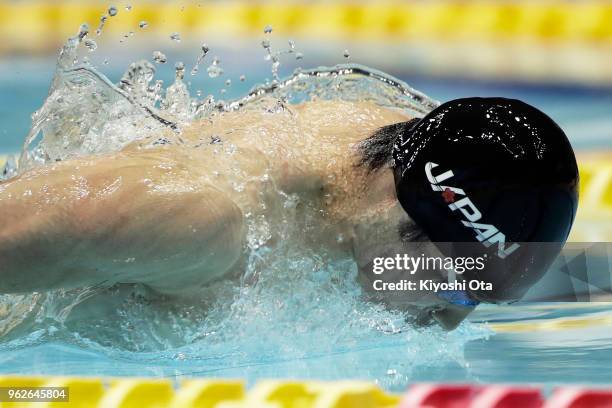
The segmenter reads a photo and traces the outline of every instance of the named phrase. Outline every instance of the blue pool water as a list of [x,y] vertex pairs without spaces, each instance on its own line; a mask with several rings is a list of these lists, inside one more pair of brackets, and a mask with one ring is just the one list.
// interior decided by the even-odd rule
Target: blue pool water
[[[216,358],[200,358],[183,357],[176,351],[163,355],[156,353],[123,353],[113,352],[95,346],[83,347],[67,341],[24,341],[24,346],[0,347],[0,373],[97,375],[160,376],[180,379],[191,376],[245,378],[252,382],[262,378],[308,378],[329,379],[356,378],[376,381],[389,390],[400,391],[409,383],[416,381],[459,382],[463,381],[557,384],[612,384],[612,315],[609,305],[592,305],[568,304],[514,307],[506,310],[491,306],[483,308],[472,317],[473,326],[461,328],[450,336],[416,333],[410,340],[403,337],[394,340],[392,334],[383,340],[377,337],[375,343],[364,339],[347,348],[331,349],[323,353],[312,352],[292,358],[281,351],[275,356],[264,355],[255,360],[245,357],[240,350],[226,350],[230,355],[220,355]],[[571,322],[577,319],[588,322],[583,326],[562,329],[547,327],[550,322]],[[265,336],[288,336],[291,341],[293,334],[269,333]],[[484,321],[494,325],[494,329],[483,330]],[[516,328],[518,323],[524,323],[526,327]]]
[[[330,280],[343,266],[332,265],[331,270],[303,263],[291,266],[310,271],[300,289],[281,301],[285,288],[275,288],[280,292],[251,293],[232,305],[223,319],[191,311],[170,315],[175,321],[172,328],[182,340],[177,343],[160,337],[155,325],[165,316],[145,310],[147,306],[135,301],[120,310],[119,318],[63,325],[57,317],[62,311],[47,310],[28,330],[14,331],[0,340],[0,373],[165,376],[171,377],[200,376],[240,377],[253,381],[261,378],[287,377],[333,379],[356,378],[375,380],[389,390],[400,391],[411,381],[456,381],[566,383],[612,383],[612,308],[607,304],[547,304],[506,307],[484,306],[473,315],[470,322],[450,334],[430,329],[416,330],[404,327],[395,315],[358,305],[351,287],[333,286]],[[403,79],[416,88],[439,100],[476,95],[501,95],[520,98],[541,108],[560,123],[578,150],[598,150],[612,147],[612,92],[603,90],[492,84],[408,77]],[[54,65],[53,59],[0,62],[0,153],[18,151],[29,126],[29,116],[44,100]],[[235,73],[227,97],[240,95],[267,75],[262,71],[251,74],[245,83],[238,82]],[[208,78],[196,77],[191,87],[215,91],[220,85]],[[106,72],[115,81],[120,75],[120,68],[110,66]],[[186,321],[192,315],[202,322],[193,326]],[[326,297],[345,301],[326,302]]]

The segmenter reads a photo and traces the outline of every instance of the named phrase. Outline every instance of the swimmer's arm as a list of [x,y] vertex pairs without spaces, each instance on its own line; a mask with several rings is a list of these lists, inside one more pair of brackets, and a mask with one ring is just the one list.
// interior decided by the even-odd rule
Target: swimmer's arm
[[[231,200],[207,183],[200,184],[185,176],[186,171],[162,170],[148,160],[121,155],[110,157],[68,161],[37,169],[0,185],[0,293],[41,291],[58,288],[72,288],[103,283],[136,282],[147,284],[163,293],[181,294],[188,290],[197,290],[197,285],[223,273],[235,263],[241,250],[243,236],[242,213]],[[164,183],[165,178],[171,176],[172,182]]]

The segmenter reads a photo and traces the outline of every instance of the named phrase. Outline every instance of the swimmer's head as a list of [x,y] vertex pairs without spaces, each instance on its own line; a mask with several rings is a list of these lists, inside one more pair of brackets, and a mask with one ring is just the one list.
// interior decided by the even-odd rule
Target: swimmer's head
[[404,124],[393,145],[393,169],[398,200],[407,213],[433,242],[444,243],[437,246],[446,256],[487,255],[487,261],[484,270],[464,274],[465,278],[491,283],[492,290],[470,289],[470,295],[479,300],[496,303],[518,300],[545,272],[566,240],[573,222],[578,202],[578,171],[575,156],[566,135],[552,119],[537,109],[521,101],[502,98],[465,98],[444,103],[424,117]]
[[[502,98],[465,98],[444,103],[424,117],[384,127],[360,144],[361,165],[373,173],[388,167],[393,171],[396,195],[410,226],[407,233],[400,228],[399,241],[413,241],[416,233],[419,241],[431,243],[445,257],[487,255],[485,269],[463,273],[463,278],[491,283],[492,290],[469,289],[462,293],[449,293],[425,299],[431,304],[423,309],[430,320],[437,320],[445,328],[454,328],[480,301],[498,303],[518,300],[539,280],[556,256],[567,238],[574,218],[578,200],[578,172],[574,153],[564,133],[552,119],[537,109],[520,101]],[[447,271],[439,271],[438,278],[445,279]]]

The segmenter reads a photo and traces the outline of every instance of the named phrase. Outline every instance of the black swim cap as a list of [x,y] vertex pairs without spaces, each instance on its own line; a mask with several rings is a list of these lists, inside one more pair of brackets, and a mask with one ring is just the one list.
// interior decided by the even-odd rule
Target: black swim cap
[[[463,273],[464,278],[481,280],[492,283],[493,291],[471,290],[472,295],[480,300],[494,302],[518,300],[544,274],[567,238],[574,219],[578,201],[578,171],[575,156],[566,135],[552,119],[537,109],[521,101],[502,98],[465,98],[444,103],[419,121],[407,123],[393,151],[395,184],[398,198],[404,209],[446,256],[487,256],[485,269]],[[557,243],[552,245],[530,244],[534,242]]]

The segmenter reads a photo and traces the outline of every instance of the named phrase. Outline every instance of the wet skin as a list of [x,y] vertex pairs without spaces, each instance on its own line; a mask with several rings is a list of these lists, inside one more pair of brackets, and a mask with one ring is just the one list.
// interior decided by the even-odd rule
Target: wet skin
[[[409,120],[404,114],[367,103],[314,102],[285,108],[273,113],[258,111],[228,113],[183,128],[180,137],[170,132],[162,136],[175,143],[152,144],[150,140],[138,141],[111,155],[75,158],[31,170],[0,185],[0,293],[21,293],[101,284],[140,283],[157,293],[184,298],[197,295],[204,284],[236,272],[244,265],[248,220],[262,216],[270,223],[279,222],[283,197],[293,194],[315,215],[316,227],[306,240],[313,246],[320,246],[341,256],[353,256],[363,270],[373,254],[399,247],[398,224],[410,221],[396,199],[392,172],[388,168],[371,174],[356,165],[358,159],[356,145],[382,126]],[[276,238],[272,235],[265,244],[273,245]],[[438,301],[422,298],[433,304]]]

